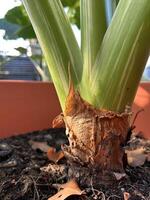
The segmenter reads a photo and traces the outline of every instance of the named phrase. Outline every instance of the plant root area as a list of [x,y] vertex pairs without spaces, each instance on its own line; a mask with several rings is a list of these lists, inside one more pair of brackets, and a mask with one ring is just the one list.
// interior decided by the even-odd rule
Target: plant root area
[[[18,136],[14,136],[9,138],[4,139],[0,139],[0,200],[46,200],[52,196],[57,192],[58,185],[65,183],[69,180],[68,174],[69,166],[65,158],[61,159],[57,164],[52,162],[53,161],[48,160],[46,153],[38,149],[33,148],[30,141],[45,142],[51,147],[55,147],[58,152],[61,148],[61,145],[68,143],[67,138],[65,135],[65,129],[48,129],[50,130],[39,131]],[[150,200],[150,163],[146,162],[143,166],[137,167],[133,167],[127,166],[125,170],[128,177],[127,179],[123,179],[111,185],[105,185],[99,184],[99,187],[95,188],[91,180],[91,185],[87,187],[86,183],[79,184],[80,189],[86,193],[82,196],[71,196],[66,199],[71,200],[85,199],[90,200]],[[50,169],[48,173],[48,165]],[[84,179],[84,177],[80,177],[80,179]]]

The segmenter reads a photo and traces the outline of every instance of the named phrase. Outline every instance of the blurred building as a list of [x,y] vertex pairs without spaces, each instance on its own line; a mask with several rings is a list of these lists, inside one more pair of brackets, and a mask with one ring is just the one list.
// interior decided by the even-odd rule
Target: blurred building
[[31,61],[29,57],[18,56],[18,57],[9,58],[11,59],[0,67],[0,80],[29,80],[40,81],[41,79],[41,75],[40,75],[32,61]]

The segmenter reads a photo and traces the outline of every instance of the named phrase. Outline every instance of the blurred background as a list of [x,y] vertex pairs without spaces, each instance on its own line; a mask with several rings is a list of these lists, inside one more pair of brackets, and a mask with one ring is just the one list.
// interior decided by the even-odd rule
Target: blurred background
[[[0,0],[0,80],[24,80],[45,81],[51,80],[45,60],[33,29],[26,12],[20,0]],[[80,47],[80,5],[79,0],[61,0],[65,10],[67,14],[72,25],[72,28],[74,32],[79,45]],[[150,81],[150,59],[149,59],[146,66],[143,74],[142,81]],[[106,0],[107,20],[109,25],[112,17],[112,13],[109,7],[110,3],[109,0]]]

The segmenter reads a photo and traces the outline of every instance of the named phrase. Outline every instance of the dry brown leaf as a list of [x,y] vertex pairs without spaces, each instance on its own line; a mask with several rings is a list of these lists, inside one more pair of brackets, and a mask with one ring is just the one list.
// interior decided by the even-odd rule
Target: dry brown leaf
[[125,192],[123,193],[124,199],[125,200],[129,200],[130,196],[131,195],[127,192]]
[[61,159],[65,156],[64,155],[63,151],[59,150],[61,151],[56,152],[56,149],[52,147],[49,147],[48,152],[47,150],[47,155],[48,159],[56,163]]
[[56,194],[48,199],[49,200],[64,200],[68,197],[74,195],[80,195],[84,194],[84,192],[80,190],[79,186],[78,185],[75,180],[71,180],[65,184],[60,185],[60,191]]
[[49,174],[51,176],[56,178],[57,177],[61,177],[65,175],[67,176],[66,165],[61,164],[57,165],[59,164],[47,164],[49,165],[40,168],[41,171],[47,173],[45,174]]
[[32,149],[36,150],[39,149],[43,152],[47,152],[50,147],[47,145],[47,142],[39,142],[31,140],[29,142],[30,146],[31,144]]
[[127,160],[129,165],[133,167],[140,166],[144,164],[146,160],[147,156],[145,153],[145,148],[142,147],[134,150],[126,150],[127,156]]
[[115,175],[116,180],[118,180],[118,181],[127,176],[126,175],[125,173],[120,173],[114,172],[114,177]]
[[52,127],[55,128],[65,128],[65,124],[63,119],[64,117],[62,112],[61,114],[60,114],[54,118],[54,120],[52,122]]

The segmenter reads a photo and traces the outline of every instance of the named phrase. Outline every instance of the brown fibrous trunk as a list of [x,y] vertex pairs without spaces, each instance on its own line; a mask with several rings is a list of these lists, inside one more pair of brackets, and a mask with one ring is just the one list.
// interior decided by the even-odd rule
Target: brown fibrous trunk
[[[64,153],[70,164],[70,175],[74,177],[78,178],[82,176],[82,180],[88,183],[92,178],[92,182],[97,183],[97,181],[112,182],[116,178],[112,176],[114,172],[120,173],[124,173],[123,159],[124,155],[124,150],[123,146],[125,145],[130,126],[129,121],[131,113],[125,112],[120,114],[112,111],[97,109],[83,100],[77,91],[76,93],[72,85],[70,89],[69,94],[67,98],[65,110],[63,114],[55,119],[53,125],[54,127],[61,126],[64,121],[66,129],[66,134],[68,137],[69,142],[69,146],[65,145],[64,144],[63,149]],[[89,179],[85,177],[89,177]]]

